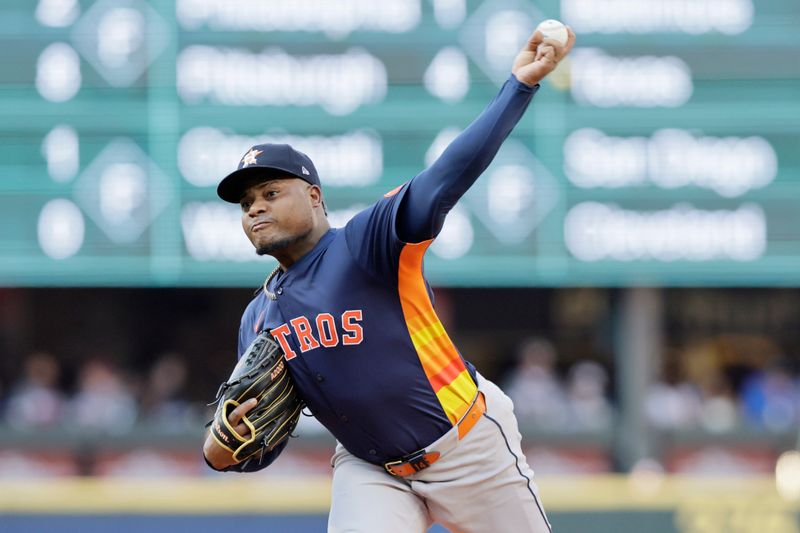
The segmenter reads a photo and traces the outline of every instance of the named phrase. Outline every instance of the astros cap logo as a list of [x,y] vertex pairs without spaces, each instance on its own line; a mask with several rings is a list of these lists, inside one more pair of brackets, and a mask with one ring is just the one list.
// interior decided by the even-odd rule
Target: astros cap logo
[[257,156],[263,152],[253,148],[243,157],[242,162],[243,168],[257,163]]

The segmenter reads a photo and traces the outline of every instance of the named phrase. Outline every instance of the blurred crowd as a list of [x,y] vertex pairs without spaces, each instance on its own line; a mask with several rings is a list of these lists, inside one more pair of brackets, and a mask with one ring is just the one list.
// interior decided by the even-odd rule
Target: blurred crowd
[[699,342],[686,348],[682,353],[683,357],[666,360],[656,381],[649,389],[644,405],[646,415],[652,427],[663,431],[700,428],[712,433],[723,433],[742,428],[775,432],[796,431],[800,424],[800,377],[789,358],[782,355],[772,342],[756,337],[723,337]]
[[563,377],[557,371],[558,354],[552,343],[544,338],[531,338],[523,342],[517,351],[515,365],[501,382],[501,386],[514,403],[516,413],[522,424],[534,425],[544,430],[567,431],[605,430],[611,425],[613,412],[609,396],[609,378],[606,369],[598,363],[590,361],[581,361],[570,366]]
[[[189,377],[186,361],[179,354],[167,353],[157,358],[146,371],[130,372],[107,360],[93,359],[83,362],[68,387],[64,385],[61,363],[52,353],[38,352],[29,355],[24,362],[17,380],[0,393],[0,408],[4,425],[17,430],[52,428],[90,429],[110,434],[124,434],[138,425],[148,425],[160,431],[178,432],[198,429],[210,414],[210,409],[203,401],[191,400],[187,392]],[[653,429],[667,431],[700,429],[718,433],[744,428],[778,432],[800,427],[800,377],[778,359],[771,360],[762,367],[729,372],[724,365],[702,364],[702,354],[690,353],[695,368],[670,359],[656,373],[643,401],[644,414]],[[599,431],[610,430],[614,421],[614,393],[608,368],[596,361],[578,360],[565,366],[553,343],[544,338],[534,337],[523,341],[516,351],[513,365],[498,381],[514,402],[522,427],[552,432]]]
[[124,434],[138,424],[154,425],[158,430],[180,432],[196,426],[203,412],[203,407],[186,400],[186,389],[188,374],[185,361],[178,354],[165,354],[158,358],[145,375],[127,372],[108,360],[94,359],[85,362],[79,370],[73,387],[63,387],[61,362],[53,355],[45,352],[35,352],[25,360],[21,375],[2,398],[2,404],[5,424],[16,430],[31,430],[48,428],[89,429],[102,433]]
[[[721,433],[742,429],[751,429],[777,432],[790,431],[800,426],[800,375],[793,373],[784,361],[776,358],[762,367],[727,366],[723,364],[698,364],[706,354],[693,351],[686,354],[695,363],[686,365],[674,360],[665,363],[663,371],[656,372],[643,400],[644,416],[653,429],[665,431],[698,430]],[[551,341],[543,338],[531,338],[522,343],[517,352],[515,365],[506,375],[503,388],[514,402],[521,424],[555,432],[610,430],[614,414],[613,394],[607,369],[596,361],[583,360],[575,362],[563,369],[559,365],[560,357]]]

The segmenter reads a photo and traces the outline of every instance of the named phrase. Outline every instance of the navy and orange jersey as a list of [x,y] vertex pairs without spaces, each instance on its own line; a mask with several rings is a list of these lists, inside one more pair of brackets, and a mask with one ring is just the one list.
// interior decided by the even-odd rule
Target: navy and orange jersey
[[[446,214],[485,169],[524,112],[537,88],[525,86],[512,76],[487,108],[447,149],[433,165],[350,220],[344,228],[330,229],[311,251],[273,279],[269,288],[278,298],[272,302],[261,291],[243,313],[239,339],[240,356],[259,331],[269,330],[282,347],[298,390],[315,417],[355,456],[378,465],[421,449],[442,436],[458,422],[477,394],[475,371],[455,347],[434,310],[432,293],[423,273],[423,256],[442,226]],[[268,465],[283,448],[275,450],[258,468]]]

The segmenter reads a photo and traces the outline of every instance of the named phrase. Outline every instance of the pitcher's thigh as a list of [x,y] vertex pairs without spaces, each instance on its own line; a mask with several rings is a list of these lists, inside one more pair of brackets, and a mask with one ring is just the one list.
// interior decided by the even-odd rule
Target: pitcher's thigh
[[[533,478],[533,472],[518,447],[506,442],[512,438],[497,421],[486,417],[504,444],[495,448],[497,456],[507,455],[507,466],[488,478],[464,491],[464,499],[470,501],[467,505],[451,500],[447,514],[457,519],[450,527],[451,533],[477,533],[489,531],[501,533],[550,533],[551,531],[538,490]],[[459,508],[467,508],[466,512],[458,512]]]
[[533,478],[533,473],[523,456],[516,454],[506,446],[501,427],[496,426],[494,421],[487,418],[478,423],[481,433],[494,433],[497,445],[485,450],[480,457],[478,468],[466,469],[463,475],[450,480],[425,484],[417,489],[426,495],[430,514],[434,520],[446,526],[451,533],[482,533],[487,532],[510,533],[551,533],[543,507]]
[[328,524],[328,533],[373,533],[377,532],[396,533],[425,533],[430,525],[427,509],[423,501],[411,492],[407,484],[401,480],[392,477],[378,467],[349,455],[336,461],[333,478],[331,507]]
[[427,498],[430,515],[453,533],[480,533],[489,531],[503,533],[549,533],[550,529],[534,479],[534,474],[522,452],[520,435],[510,399],[492,383],[480,377],[479,384],[485,395],[487,409],[485,414],[455,449],[431,467],[429,476],[423,471],[419,477],[426,477],[428,482],[413,487]]

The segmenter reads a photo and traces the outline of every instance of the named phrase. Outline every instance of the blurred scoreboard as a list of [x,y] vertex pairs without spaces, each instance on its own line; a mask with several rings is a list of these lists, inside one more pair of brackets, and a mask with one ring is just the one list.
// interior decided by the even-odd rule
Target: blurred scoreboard
[[526,115],[487,171],[454,210],[428,255],[425,271],[436,285],[798,285],[800,276],[800,4],[797,0],[398,0],[2,0],[0,18],[0,286],[137,286],[258,285],[273,260],[256,256],[241,230],[239,208],[216,199],[215,185],[254,143],[287,141],[310,155],[319,169],[332,224],[341,227],[353,214],[424,169],[485,106],[507,78],[516,50],[541,19],[558,17],[576,29],[580,44],[543,85]]

